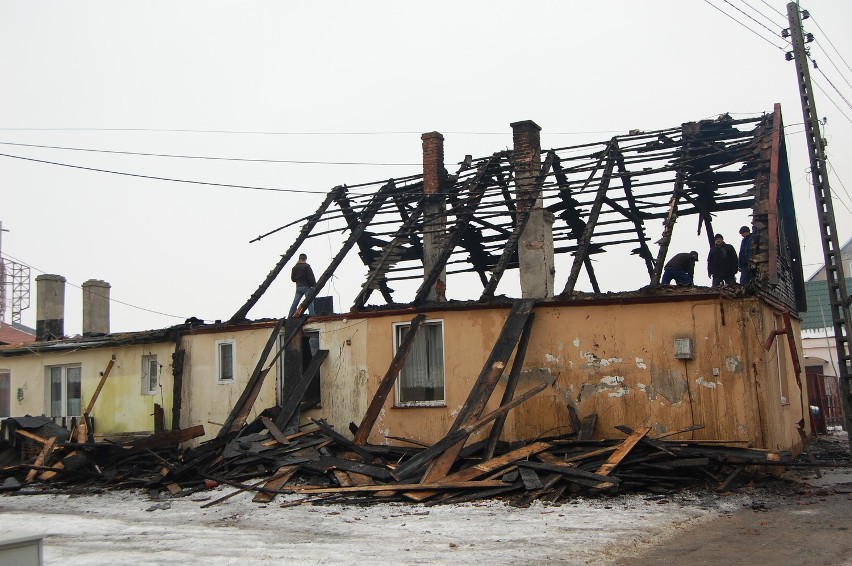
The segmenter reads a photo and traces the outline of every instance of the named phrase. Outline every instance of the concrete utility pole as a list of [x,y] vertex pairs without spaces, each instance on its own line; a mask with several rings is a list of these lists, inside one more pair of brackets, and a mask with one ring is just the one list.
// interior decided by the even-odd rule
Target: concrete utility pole
[[[790,2],[787,6],[790,33],[802,105],[812,180],[820,225],[830,303],[838,357],[840,387],[844,417],[844,426],[850,438],[850,450],[852,450],[852,386],[852,359],[850,355],[850,345],[849,330],[850,312],[840,247],[837,235],[836,224],[831,195],[823,140],[814,100],[802,27],[802,15],[796,2]],[[809,17],[805,11],[804,18]]]

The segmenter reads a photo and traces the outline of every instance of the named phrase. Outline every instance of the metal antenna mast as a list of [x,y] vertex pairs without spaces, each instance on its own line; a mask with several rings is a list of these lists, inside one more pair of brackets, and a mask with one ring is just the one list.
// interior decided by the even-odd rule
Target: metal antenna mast
[[788,17],[801,100],[810,161],[810,168],[820,226],[826,273],[836,345],[839,363],[840,385],[845,427],[852,443],[852,396],[850,392],[852,381],[852,368],[850,354],[849,324],[850,318],[849,302],[831,195],[823,140],[814,100],[808,64],[808,59],[801,21],[809,16],[806,10],[800,13],[797,2],[790,2],[787,6]]

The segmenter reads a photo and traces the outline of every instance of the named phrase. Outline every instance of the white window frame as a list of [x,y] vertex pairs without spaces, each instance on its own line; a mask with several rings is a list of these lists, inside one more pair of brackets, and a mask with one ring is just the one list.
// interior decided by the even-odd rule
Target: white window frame
[[[441,348],[442,378],[443,398],[434,400],[422,401],[403,401],[402,396],[403,368],[401,368],[395,384],[395,407],[446,407],[446,361],[445,340],[444,323],[443,319],[425,320],[420,326],[439,326],[441,330]],[[400,323],[393,323],[393,352],[395,356],[400,344],[400,328],[409,327],[412,325],[408,322],[402,322]],[[418,338],[422,335],[418,331]]]
[[[236,380],[236,339],[223,339],[216,341],[215,352],[215,365],[217,384],[233,384]],[[227,344],[231,346],[231,367],[230,369],[231,377],[227,379],[222,378],[224,368],[222,365],[221,346]]]
[[[157,356],[153,354],[142,355],[141,366],[141,391],[142,395],[154,395],[159,392],[161,368],[157,360]],[[152,388],[151,377],[151,368],[156,368],[154,371],[154,383]]]
[[[50,417],[78,417],[82,416],[82,367],[80,363],[74,364],[45,366],[45,405],[46,409],[45,413]],[[69,414],[68,409],[68,369],[74,369],[79,370],[80,378],[80,414]],[[59,369],[61,381],[60,394],[60,414],[53,414],[53,405],[52,370]]]

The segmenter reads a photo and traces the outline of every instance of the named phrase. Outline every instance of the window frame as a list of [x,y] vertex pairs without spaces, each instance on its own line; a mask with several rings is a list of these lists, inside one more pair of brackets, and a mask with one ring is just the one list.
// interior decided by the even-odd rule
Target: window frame
[[[55,365],[45,366],[45,402],[46,414],[52,418],[82,417],[82,363],[73,363],[73,364]],[[76,399],[79,403],[79,414],[73,414],[69,409],[69,403],[71,400],[68,394],[69,389],[68,384],[68,370],[78,370],[78,374],[80,393]],[[60,407],[59,414],[54,414],[53,406],[54,402],[52,382],[53,375],[52,374],[54,369],[60,369],[60,400],[59,398]]]
[[[160,379],[161,372],[159,363],[158,363],[156,354],[148,354],[142,356],[141,363],[141,395],[156,395],[159,391],[159,387],[161,386]],[[155,383],[154,388],[151,388],[151,378],[150,371],[152,362],[156,368]]]
[[[429,400],[416,400],[406,401],[402,400],[403,369],[405,364],[401,367],[399,372],[395,381],[395,392],[394,407],[400,408],[421,407],[447,407],[446,374],[445,324],[443,319],[432,319],[421,322],[421,327],[434,326],[438,326],[441,331],[441,375],[443,394],[441,399]],[[411,322],[398,322],[392,323],[393,343],[393,355],[395,356],[401,343],[400,330],[403,328],[410,328]],[[418,339],[422,335],[418,332]]]
[[[236,381],[236,339],[222,339],[215,342],[215,372],[217,384],[234,384]],[[230,378],[224,379],[222,377],[223,368],[222,359],[222,353],[221,346],[228,344],[231,348],[231,374]]]

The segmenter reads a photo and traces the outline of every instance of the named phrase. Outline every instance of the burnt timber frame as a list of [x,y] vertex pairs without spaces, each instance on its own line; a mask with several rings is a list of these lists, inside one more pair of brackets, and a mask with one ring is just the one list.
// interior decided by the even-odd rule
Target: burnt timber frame
[[[783,136],[779,106],[771,113],[737,120],[726,114],[714,119],[690,122],[674,128],[616,136],[608,140],[548,150],[535,182],[545,209],[557,217],[552,229],[555,255],[573,254],[561,298],[570,298],[581,284],[580,271],[584,268],[593,293],[600,293],[605,285],[595,274],[594,260],[620,260],[622,255],[607,253],[625,248],[641,260],[650,288],[658,285],[679,219],[696,215],[699,231],[704,230],[709,243],[714,237],[713,216],[719,212],[743,210],[753,214],[752,292],[760,294],[782,310],[795,313],[804,309],[803,281]],[[426,214],[422,175],[332,189],[315,213],[307,217],[297,238],[252,297],[231,319],[241,320],[305,240],[333,233],[348,234],[340,249],[300,307],[298,314],[313,300],[354,245],[368,271],[352,309],[366,309],[374,289],[380,291],[385,303],[423,305],[440,274],[476,273],[483,286],[479,301],[491,301],[506,270],[518,267],[518,241],[527,224],[529,206],[513,186],[515,167],[512,149],[479,158],[466,158],[455,173],[443,179],[438,196],[446,202],[446,229],[442,230],[433,270],[424,274],[421,234],[430,221]],[[392,299],[392,283],[407,280],[420,280],[419,288],[409,300]],[[327,228],[315,230],[321,220]]]

